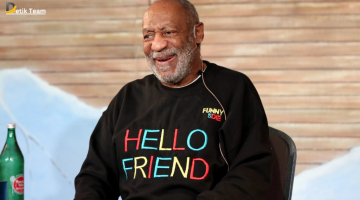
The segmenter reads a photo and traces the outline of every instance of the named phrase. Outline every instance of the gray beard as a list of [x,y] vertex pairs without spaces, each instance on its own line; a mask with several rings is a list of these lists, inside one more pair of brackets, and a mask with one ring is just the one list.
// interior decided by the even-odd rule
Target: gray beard
[[[168,84],[174,84],[178,83],[185,78],[191,73],[190,65],[189,65],[192,58],[192,53],[191,55],[192,48],[190,43],[188,43],[184,49],[185,50],[179,50],[175,48],[167,49],[164,50],[160,52],[152,52],[149,56],[145,56],[147,62],[154,75],[162,82]],[[155,63],[155,57],[160,56],[163,55],[177,55],[178,57],[178,62],[175,69],[175,72],[171,74],[161,75],[160,75],[159,71],[167,71],[167,70],[172,67],[168,66],[156,67],[155,64],[153,65],[152,63]]]

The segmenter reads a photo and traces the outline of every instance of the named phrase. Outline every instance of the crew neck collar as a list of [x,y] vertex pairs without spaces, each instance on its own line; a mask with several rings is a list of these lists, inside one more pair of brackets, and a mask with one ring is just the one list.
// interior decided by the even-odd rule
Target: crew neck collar
[[[156,81],[155,85],[157,89],[161,92],[165,93],[169,95],[181,97],[181,96],[185,96],[190,95],[196,92],[199,92],[204,89],[203,84],[201,78],[202,75],[199,75],[195,80],[188,84],[184,86],[174,88],[163,85],[155,76]],[[204,78],[208,76],[207,75],[211,73],[211,71],[210,73],[212,67],[210,66],[211,64],[207,61],[203,60],[203,63],[205,63],[207,67],[206,68],[204,72]]]
[[[202,75],[198,75],[192,82],[187,84],[183,86],[177,87],[173,87],[174,89],[179,88],[183,88],[188,86],[192,84],[198,80],[201,76]],[[204,73],[206,71],[207,67],[204,69]]]

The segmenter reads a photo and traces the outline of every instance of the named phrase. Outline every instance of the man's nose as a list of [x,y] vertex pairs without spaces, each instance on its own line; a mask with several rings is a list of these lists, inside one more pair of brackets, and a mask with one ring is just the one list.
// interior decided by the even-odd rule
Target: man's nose
[[164,38],[162,34],[155,34],[154,39],[152,42],[152,43],[151,47],[152,51],[158,52],[161,51],[166,48],[168,43],[166,39]]

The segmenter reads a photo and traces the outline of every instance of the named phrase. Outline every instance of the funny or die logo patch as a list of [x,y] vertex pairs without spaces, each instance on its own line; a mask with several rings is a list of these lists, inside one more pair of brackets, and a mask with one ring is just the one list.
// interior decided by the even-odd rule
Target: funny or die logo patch
[[203,108],[202,113],[204,113],[208,115],[206,116],[210,119],[211,119],[221,122],[221,119],[224,112],[222,109],[212,108]]

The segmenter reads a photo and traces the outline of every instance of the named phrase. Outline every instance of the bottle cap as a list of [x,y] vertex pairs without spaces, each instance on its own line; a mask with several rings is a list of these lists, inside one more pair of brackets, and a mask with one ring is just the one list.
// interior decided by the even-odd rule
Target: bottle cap
[[7,128],[15,128],[15,123],[8,123],[7,126]]

